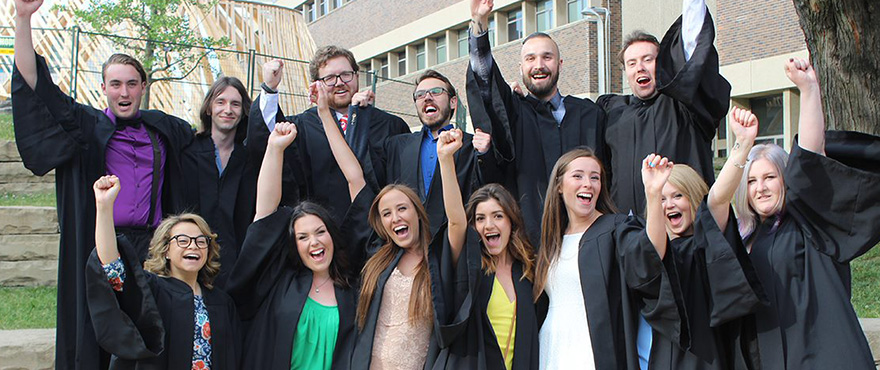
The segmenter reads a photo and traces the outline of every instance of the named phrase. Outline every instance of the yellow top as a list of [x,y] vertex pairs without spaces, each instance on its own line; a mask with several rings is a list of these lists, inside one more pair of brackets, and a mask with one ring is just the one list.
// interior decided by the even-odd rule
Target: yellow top
[[514,347],[516,332],[516,297],[511,301],[508,297],[503,287],[497,278],[495,278],[487,309],[488,317],[497,338],[502,355],[504,359],[505,365],[508,370],[512,368],[514,353]]

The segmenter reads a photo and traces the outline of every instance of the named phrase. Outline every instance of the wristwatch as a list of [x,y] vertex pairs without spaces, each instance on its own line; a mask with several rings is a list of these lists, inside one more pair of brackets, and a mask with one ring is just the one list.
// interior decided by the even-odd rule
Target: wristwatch
[[273,89],[268,86],[264,81],[262,84],[261,82],[261,89],[267,93],[272,94],[278,94],[278,90]]

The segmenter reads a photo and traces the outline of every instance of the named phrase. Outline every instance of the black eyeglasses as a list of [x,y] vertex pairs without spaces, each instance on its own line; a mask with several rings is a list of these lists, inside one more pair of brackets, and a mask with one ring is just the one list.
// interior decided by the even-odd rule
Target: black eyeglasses
[[170,240],[175,242],[178,247],[183,248],[188,248],[195,240],[196,247],[199,249],[207,249],[211,241],[211,237],[204,235],[195,236],[195,237],[182,234],[177,234],[179,235],[172,236]]
[[340,79],[343,83],[347,83],[353,80],[357,73],[353,71],[346,71],[339,74],[332,74],[319,78],[327,86],[333,86],[337,84]]
[[413,97],[414,101],[417,100],[424,100],[429,93],[432,97],[436,97],[443,94],[448,94],[448,92],[445,88],[441,87],[435,87],[430,89],[424,90],[418,90],[413,93]]

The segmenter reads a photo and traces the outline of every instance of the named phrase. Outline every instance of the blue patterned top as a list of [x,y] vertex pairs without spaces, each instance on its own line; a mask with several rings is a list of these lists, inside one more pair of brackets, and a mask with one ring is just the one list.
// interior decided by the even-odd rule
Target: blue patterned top
[[[211,366],[211,333],[208,312],[202,296],[198,295],[194,295],[194,328],[193,347],[192,370],[210,370]],[[122,292],[124,281],[126,277],[125,267],[120,257],[102,267],[114,291]]]

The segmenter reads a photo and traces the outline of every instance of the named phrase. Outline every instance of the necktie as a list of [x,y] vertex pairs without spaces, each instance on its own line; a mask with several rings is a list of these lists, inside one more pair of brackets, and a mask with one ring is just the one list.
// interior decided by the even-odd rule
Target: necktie
[[339,124],[343,132],[344,135],[346,132],[348,121],[348,114],[344,115],[339,119]]

